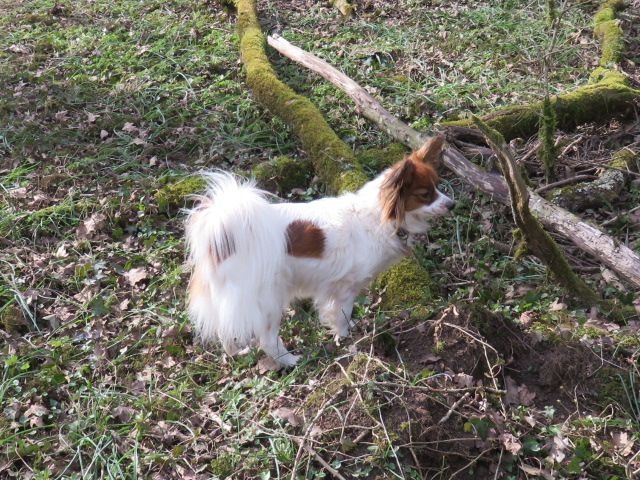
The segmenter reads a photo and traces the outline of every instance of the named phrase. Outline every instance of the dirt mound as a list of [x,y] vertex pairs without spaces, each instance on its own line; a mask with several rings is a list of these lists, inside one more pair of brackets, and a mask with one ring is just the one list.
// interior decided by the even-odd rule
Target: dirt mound
[[[359,353],[335,363],[305,399],[301,411],[307,425],[308,440],[327,446],[332,458],[339,458],[342,466],[357,465],[360,472],[363,458],[371,458],[371,474],[382,468],[414,469],[429,478],[444,474],[444,478],[483,478],[501,472],[517,471],[517,458],[525,452],[540,459],[554,453],[554,445],[536,439],[533,430],[564,421],[571,413],[561,405],[574,405],[567,398],[591,399],[595,384],[594,374],[602,363],[589,349],[577,343],[552,343],[497,315],[478,308],[451,306],[435,319],[417,322],[404,318],[394,318],[383,332],[371,336],[369,345],[362,338],[358,343]],[[526,446],[512,434],[516,427],[532,433]],[[388,455],[380,455],[386,448]]]

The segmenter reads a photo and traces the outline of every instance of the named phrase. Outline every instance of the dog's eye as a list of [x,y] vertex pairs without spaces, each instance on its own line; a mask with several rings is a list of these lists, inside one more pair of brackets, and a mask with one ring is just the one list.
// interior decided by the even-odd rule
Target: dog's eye
[[433,193],[434,192],[424,192],[420,194],[419,193],[419,198],[426,201],[432,201],[434,196]]

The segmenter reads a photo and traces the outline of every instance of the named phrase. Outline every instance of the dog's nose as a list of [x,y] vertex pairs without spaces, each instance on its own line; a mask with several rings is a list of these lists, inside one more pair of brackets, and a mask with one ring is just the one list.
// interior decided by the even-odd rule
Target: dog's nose
[[448,210],[450,211],[454,209],[456,204],[455,201],[452,200],[451,199],[447,205]]

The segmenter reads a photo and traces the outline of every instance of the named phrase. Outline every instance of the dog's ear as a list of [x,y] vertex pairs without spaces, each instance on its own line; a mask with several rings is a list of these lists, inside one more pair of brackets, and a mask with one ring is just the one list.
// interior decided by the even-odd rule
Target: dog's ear
[[380,197],[382,205],[382,216],[385,221],[394,221],[398,224],[402,223],[405,217],[406,209],[407,192],[412,184],[416,171],[416,166],[413,160],[409,157],[393,165],[383,181],[380,192]]
[[438,136],[431,137],[422,147],[411,154],[409,158],[416,162],[427,163],[431,164],[434,168],[438,168],[441,162],[443,149],[445,140],[443,135],[436,135]]

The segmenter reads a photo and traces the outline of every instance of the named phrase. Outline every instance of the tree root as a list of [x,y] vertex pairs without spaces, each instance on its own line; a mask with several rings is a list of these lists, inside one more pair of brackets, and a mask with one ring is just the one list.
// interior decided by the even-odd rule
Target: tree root
[[[578,88],[570,92],[552,97],[552,101],[557,117],[557,128],[567,131],[573,129],[577,126],[592,121],[604,122],[615,116],[625,116],[633,112],[640,98],[640,91],[630,87],[626,76],[618,71],[611,68],[620,61],[624,49],[623,32],[616,19],[616,12],[624,7],[624,0],[605,0],[594,17],[594,35],[600,41],[601,55],[598,67],[590,74],[590,84]],[[507,107],[488,114],[482,117],[482,121],[502,134],[507,141],[517,138],[528,138],[538,131],[543,106],[543,102],[535,102],[530,104]],[[471,119],[463,119],[442,122],[442,126],[451,126],[470,127],[473,123]]]

